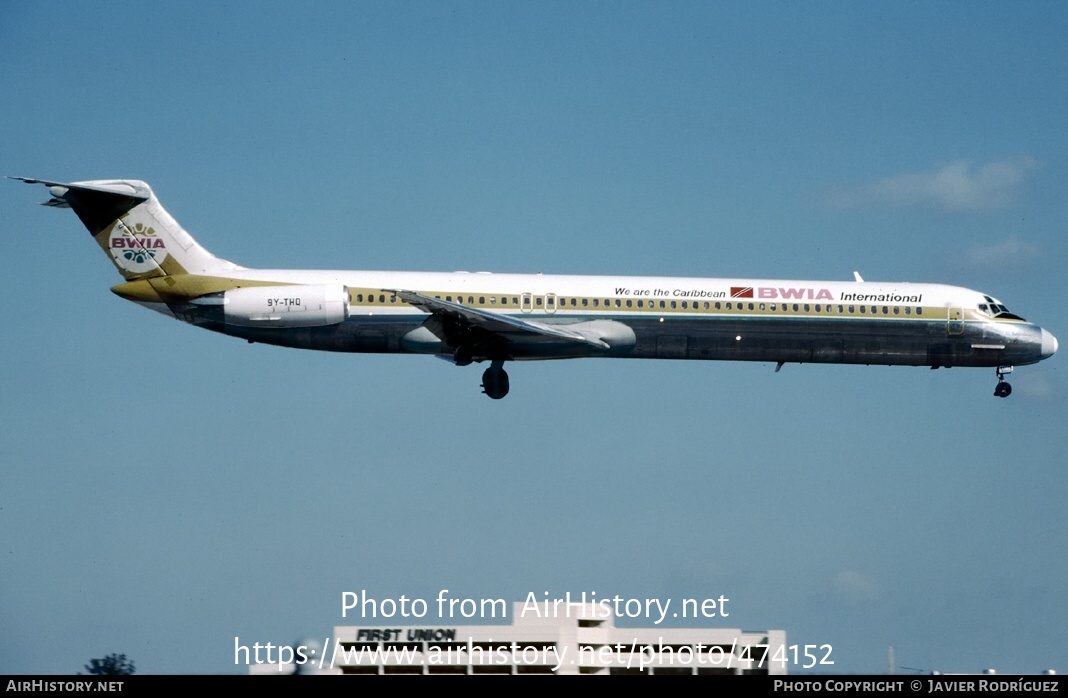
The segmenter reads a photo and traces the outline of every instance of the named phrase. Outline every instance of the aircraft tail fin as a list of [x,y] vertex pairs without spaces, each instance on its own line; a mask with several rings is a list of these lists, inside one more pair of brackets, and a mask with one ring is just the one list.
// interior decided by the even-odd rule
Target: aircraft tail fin
[[242,267],[213,255],[195,241],[162,206],[149,186],[144,182],[136,180],[98,180],[67,183],[19,177],[13,178],[27,183],[45,185],[53,197],[41,205],[73,210],[99,245],[107,254],[123,277],[130,280],[185,274],[213,275]]

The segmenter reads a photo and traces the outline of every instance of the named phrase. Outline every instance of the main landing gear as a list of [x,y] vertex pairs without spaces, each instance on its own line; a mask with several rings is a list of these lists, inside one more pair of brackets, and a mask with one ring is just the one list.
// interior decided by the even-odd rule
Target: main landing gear
[[998,366],[997,371],[998,383],[994,391],[995,396],[1003,398],[1008,397],[1011,393],[1012,389],[1010,384],[1004,380],[1004,375],[1011,373],[1013,370],[1013,366]]
[[455,349],[453,361],[458,366],[465,366],[470,365],[473,361],[473,353],[471,348],[466,345],[462,345]]
[[[495,400],[505,397],[509,391],[509,377],[503,368],[504,360],[491,360],[491,365],[483,373],[481,386],[484,394]],[[467,345],[460,345],[454,350],[453,361],[457,366],[467,366],[474,362],[474,353],[471,347]]]
[[506,396],[509,391],[509,379],[507,373],[503,368],[504,360],[495,360],[491,362],[491,366],[484,371],[482,378],[482,383],[483,393],[493,399],[500,399]]

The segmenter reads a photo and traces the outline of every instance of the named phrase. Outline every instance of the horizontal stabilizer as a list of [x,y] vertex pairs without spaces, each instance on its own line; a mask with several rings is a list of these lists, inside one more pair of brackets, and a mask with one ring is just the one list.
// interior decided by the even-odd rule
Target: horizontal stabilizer
[[151,196],[151,191],[126,181],[112,180],[88,183],[68,183],[21,177],[9,177],[30,184],[42,184],[48,187],[52,198],[42,203],[44,206],[73,209],[91,234],[95,235],[138,205],[148,200]]

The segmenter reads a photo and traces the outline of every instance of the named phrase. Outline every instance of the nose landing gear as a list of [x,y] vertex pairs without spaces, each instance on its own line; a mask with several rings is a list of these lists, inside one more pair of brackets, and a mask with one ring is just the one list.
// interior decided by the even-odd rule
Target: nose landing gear
[[995,396],[1003,398],[1008,397],[1011,393],[1012,389],[1010,384],[1004,380],[1004,376],[1012,372],[1014,367],[1010,366],[998,366],[997,371],[998,383],[995,388],[994,393]]

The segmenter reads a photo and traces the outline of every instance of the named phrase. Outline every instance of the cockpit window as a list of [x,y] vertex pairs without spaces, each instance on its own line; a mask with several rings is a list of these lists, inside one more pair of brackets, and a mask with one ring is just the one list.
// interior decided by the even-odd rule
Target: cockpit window
[[1023,321],[1023,318],[1010,312],[1007,307],[995,299],[988,296],[983,296],[989,303],[983,303],[978,305],[978,309],[985,314],[993,318],[1017,320]]

